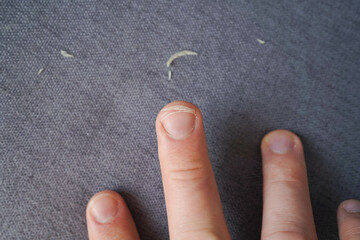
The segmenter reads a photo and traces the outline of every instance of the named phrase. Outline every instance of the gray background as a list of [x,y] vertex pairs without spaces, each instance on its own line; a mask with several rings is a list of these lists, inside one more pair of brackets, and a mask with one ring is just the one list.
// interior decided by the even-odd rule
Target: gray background
[[[303,140],[307,162],[311,194],[319,239],[337,239],[336,208],[341,201],[350,198],[360,198],[359,82],[360,70],[360,1],[313,0],[303,1],[264,1],[254,0],[232,1],[12,1],[1,0],[0,8],[0,239],[87,239],[85,208],[89,198],[98,191],[106,189],[116,190],[124,196],[134,216],[142,239],[168,239],[168,234],[154,123],[158,111],[172,100],[187,100],[199,106],[203,113],[210,154],[220,191],[226,219],[233,239],[259,239],[261,227],[262,189],[261,162],[259,144],[264,133],[277,128],[293,130]],[[179,59],[173,63],[173,78],[168,80],[165,62],[173,53],[185,49],[197,51],[200,55]],[[59,50],[65,50],[76,56],[72,58],[62,57]],[[258,38],[264,40],[265,44],[257,43]],[[37,75],[42,67],[44,72]]]

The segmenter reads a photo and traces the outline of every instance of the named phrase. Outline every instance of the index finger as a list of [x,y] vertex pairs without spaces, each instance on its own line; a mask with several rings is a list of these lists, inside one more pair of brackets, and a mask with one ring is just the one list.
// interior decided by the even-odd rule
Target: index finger
[[213,240],[220,239],[230,239],[230,235],[226,226],[218,191],[207,150],[205,135],[201,113],[197,107],[190,103],[177,101],[169,104],[164,107],[159,114],[156,121],[156,127],[158,142],[158,148],[168,217],[169,231],[171,239],[209,239]]

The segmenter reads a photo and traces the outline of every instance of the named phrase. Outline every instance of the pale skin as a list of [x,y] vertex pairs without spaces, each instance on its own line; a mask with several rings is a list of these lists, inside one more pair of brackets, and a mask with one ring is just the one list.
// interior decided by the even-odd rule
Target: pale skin
[[[156,120],[156,130],[158,142],[158,149],[168,220],[170,240],[229,240],[231,236],[225,222],[218,190],[209,158],[207,149],[202,115],[196,106],[188,102],[176,101],[167,105],[160,111]],[[276,130],[267,134],[263,139],[261,145],[263,173],[263,212],[261,236],[261,240],[317,240],[309,192],[305,161],[301,140],[292,132],[285,130]],[[103,191],[94,195],[90,200],[87,207],[86,215],[88,231],[90,240],[136,240],[140,239],[135,223],[125,202],[119,194],[113,191]],[[337,212],[339,231],[340,240],[360,240],[360,202],[356,200],[347,200],[340,204]]]

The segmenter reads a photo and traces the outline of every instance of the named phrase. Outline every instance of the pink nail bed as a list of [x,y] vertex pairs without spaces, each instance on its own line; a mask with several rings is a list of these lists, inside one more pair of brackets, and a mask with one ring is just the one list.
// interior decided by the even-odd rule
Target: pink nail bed
[[269,138],[269,147],[271,151],[277,154],[285,154],[290,152],[294,149],[295,143],[294,145],[294,140],[292,136],[286,133],[281,133],[278,132],[270,134]]

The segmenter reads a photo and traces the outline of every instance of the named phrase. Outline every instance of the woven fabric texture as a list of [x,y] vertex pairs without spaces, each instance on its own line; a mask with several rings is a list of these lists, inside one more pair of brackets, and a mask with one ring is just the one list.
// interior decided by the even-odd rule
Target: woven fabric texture
[[[184,100],[196,104],[201,110],[204,117],[209,151],[220,192],[226,219],[233,239],[259,239],[261,230],[262,186],[260,140],[268,131],[279,128],[288,129],[298,134],[304,143],[312,201],[319,239],[337,239],[336,208],[341,201],[350,198],[360,198],[360,111],[360,0],[341,1],[329,0],[288,1],[282,0],[265,1],[255,0],[227,1],[142,1],[138,0],[40,1],[1,0],[0,5],[0,239],[87,239],[85,212],[87,201],[98,191],[108,189],[117,191],[124,196],[134,217],[143,240],[168,239],[167,221],[158,156],[154,121],[158,112],[164,105],[175,100]],[[172,80],[168,79],[167,59],[174,53],[184,49],[196,51],[199,55],[176,60],[172,65]],[[74,58],[65,58],[59,53],[66,50]]]

